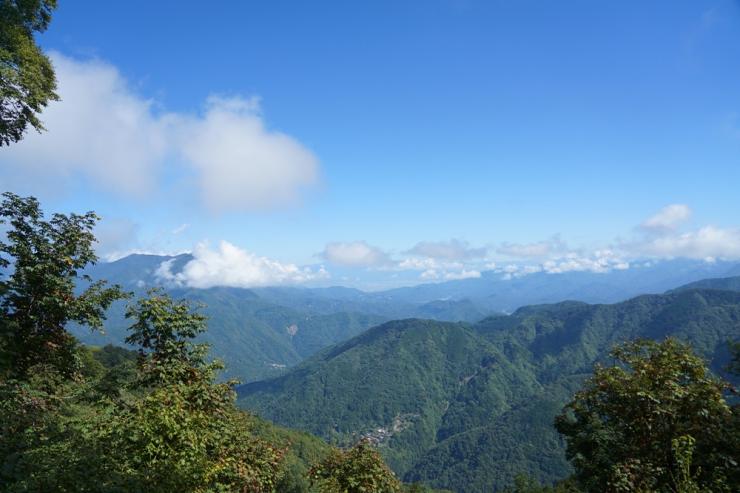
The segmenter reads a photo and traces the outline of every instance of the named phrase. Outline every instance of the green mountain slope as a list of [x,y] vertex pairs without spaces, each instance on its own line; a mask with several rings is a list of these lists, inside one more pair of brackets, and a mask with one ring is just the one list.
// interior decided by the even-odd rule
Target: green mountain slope
[[[208,331],[201,339],[210,343],[212,355],[223,360],[227,366],[224,377],[250,381],[280,374],[287,368],[296,364],[317,351],[330,345],[349,338],[387,319],[377,315],[354,313],[315,314],[296,310],[266,302],[247,290],[231,288],[213,288],[209,289],[176,289],[170,291],[173,297],[186,299],[204,305],[202,312],[209,317]],[[94,345],[113,344],[122,344],[127,334],[128,321],[124,318],[125,303],[116,303],[109,312],[104,334],[92,333],[85,329],[75,326],[70,327],[71,331],[85,343]]]
[[[372,326],[394,318],[404,318],[412,316],[450,320],[480,320],[490,312],[480,311],[470,300],[450,300],[419,304],[391,301],[382,297],[347,288],[328,288],[314,289],[279,287],[250,289],[218,287],[207,289],[180,288],[169,286],[168,290],[173,297],[184,298],[204,305],[203,311],[209,318],[209,331],[202,339],[210,343],[212,356],[223,359],[227,366],[224,376],[249,381],[276,376],[324,348],[352,337]],[[87,272],[94,279],[105,279],[141,296],[148,288],[162,284],[156,273],[165,261],[175,273],[193,257],[185,254],[173,257],[150,255],[131,255],[114,262],[97,264]],[[109,311],[104,334],[94,333],[72,324],[69,328],[84,343],[97,345],[110,344],[122,345],[127,334],[128,321],[124,317],[126,303],[118,302]]]
[[312,432],[334,442],[345,443],[364,435],[376,440],[391,464],[407,481],[420,481],[461,492],[495,491],[509,483],[517,473],[525,472],[543,481],[552,481],[569,474],[562,443],[552,427],[553,417],[613,344],[638,337],[663,338],[670,334],[690,342],[718,370],[727,359],[726,340],[740,338],[740,293],[714,290],[697,290],[659,295],[643,296],[613,305],[594,305],[572,302],[522,308],[510,316],[491,317],[475,325],[408,320],[387,323],[316,355],[282,377],[240,387],[240,404],[278,423]]
[[714,278],[697,281],[677,288],[672,291],[683,291],[693,289],[714,289],[736,291],[740,291],[740,276],[733,276],[735,277]]
[[365,434],[387,446],[387,459],[399,471],[407,469],[423,451],[434,445],[438,432],[454,433],[455,423],[443,424],[443,418],[449,409],[461,405],[454,399],[475,375],[479,381],[488,381],[498,391],[486,393],[485,412],[501,412],[508,408],[508,402],[524,395],[522,390],[536,384],[521,378],[522,373],[513,367],[467,325],[412,319],[392,322],[374,328],[351,340],[322,353],[299,366],[286,377],[253,384],[244,388],[254,409],[275,421],[318,434],[340,444],[352,443]]

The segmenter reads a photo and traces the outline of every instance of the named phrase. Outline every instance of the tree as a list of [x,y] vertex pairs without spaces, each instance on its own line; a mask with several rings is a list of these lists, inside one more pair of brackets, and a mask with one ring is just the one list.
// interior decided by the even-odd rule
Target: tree
[[613,492],[620,491],[678,491],[681,483],[684,487],[695,484],[703,491],[730,491],[730,484],[739,484],[737,440],[731,438],[737,428],[737,419],[723,397],[729,385],[710,374],[702,359],[693,354],[690,347],[673,339],[660,342],[640,340],[617,346],[611,353],[618,365],[610,367],[597,366],[593,375],[556,420],[556,427],[567,441],[567,456],[575,469],[575,477],[585,491]]
[[37,365],[27,375],[27,380],[12,384],[0,383],[0,483],[7,492],[53,491],[58,492],[139,491],[158,493],[175,491],[187,493],[239,491],[272,492],[281,478],[284,452],[252,434],[254,418],[234,407],[235,396],[230,383],[217,383],[214,379],[221,364],[205,362],[206,347],[194,344],[191,339],[204,329],[204,317],[192,312],[187,304],[156,291],[148,298],[140,300],[128,313],[137,318],[132,326],[132,338],[150,349],[140,348],[134,375],[130,371],[131,355],[124,350],[76,348],[84,365],[75,379],[67,379],[47,365]]
[[175,301],[159,290],[151,290],[148,298],[140,300],[128,310],[127,316],[134,319],[127,342],[139,345],[138,374],[132,387],[142,395],[130,405],[116,410],[101,435],[104,442],[112,444],[108,461],[116,465],[117,486],[128,490],[160,492],[241,491],[260,492],[273,490],[278,481],[284,452],[254,437],[249,431],[251,425],[249,416],[235,407],[234,382],[216,383],[215,377],[222,364],[205,360],[208,346],[194,343],[193,339],[205,330],[205,317],[194,312],[188,303]]
[[532,478],[522,474],[515,476],[514,484],[504,489],[504,493],[578,493],[580,492],[573,483],[571,478],[561,481],[553,486],[544,486],[540,484]]
[[153,291],[127,312],[134,320],[128,342],[139,346],[135,368],[128,350],[106,348],[93,350],[80,345],[64,328],[71,320],[98,329],[110,304],[124,295],[119,288],[92,281],[80,271],[95,261],[93,228],[98,219],[95,214],[55,214],[47,221],[36,200],[6,193],[0,207],[0,221],[7,226],[7,239],[0,243],[0,312],[0,481],[4,492],[54,491],[61,492],[128,491],[171,492],[241,491],[260,492],[273,491],[280,478],[283,452],[251,434],[253,418],[235,407],[234,382],[216,383],[216,375],[222,364],[205,360],[209,348],[192,340],[206,329],[205,318],[183,302],[176,302],[160,291]]
[[[58,472],[65,468],[53,468],[53,457],[60,455],[71,462],[72,456],[60,444],[68,444],[77,434],[72,433],[79,403],[88,396],[90,389],[84,380],[97,371],[76,340],[66,329],[67,323],[74,321],[95,329],[101,327],[105,311],[114,300],[124,297],[118,286],[106,287],[104,282],[91,283],[80,271],[95,261],[93,228],[98,219],[95,214],[55,214],[47,221],[36,199],[5,193],[0,208],[0,224],[7,225],[6,239],[0,242],[0,277],[0,306],[0,416],[0,483],[9,485],[9,490],[65,491],[46,487],[50,477],[54,477],[55,485],[65,481]],[[80,294],[78,283],[90,284]],[[55,474],[30,474],[44,470]],[[81,422],[86,422],[86,416],[80,415]]]
[[393,473],[384,462],[380,455],[367,440],[363,440],[352,448],[346,451],[335,450],[330,456],[312,468],[309,474],[313,483],[319,486],[319,490],[326,493],[360,493],[365,492],[388,493],[397,493],[401,491],[401,485]]
[[141,384],[155,386],[176,383],[191,383],[195,377],[209,378],[220,369],[219,363],[208,365],[205,360],[208,349],[207,345],[193,343],[193,339],[206,330],[206,317],[196,311],[186,302],[176,302],[159,289],[153,289],[148,292],[149,296],[140,300],[126,311],[126,317],[134,321],[130,328],[130,334],[126,339],[127,343],[139,347]]
[[731,361],[727,369],[729,372],[735,375],[740,375],[740,341],[729,341],[729,347],[731,355]]
[[[50,365],[66,377],[72,377],[80,367],[76,352],[77,340],[65,329],[68,322],[76,322],[94,329],[101,329],[105,312],[112,302],[125,296],[119,286],[107,287],[104,281],[92,282],[88,276],[81,273],[82,269],[96,262],[97,258],[93,248],[95,238],[92,231],[99,218],[92,211],[85,214],[55,214],[47,221],[36,198],[23,198],[11,193],[4,193],[0,209],[0,224],[7,224],[7,241],[0,241],[0,268],[11,274],[5,279],[0,278],[0,376],[24,379],[33,365]],[[78,283],[88,283],[87,288],[79,294],[75,292]]]
[[39,131],[43,130],[43,124],[37,116],[51,100],[57,100],[55,75],[51,62],[34,41],[34,33],[45,31],[51,19],[51,13],[56,8],[57,0],[0,0],[0,147],[21,140],[29,125]]

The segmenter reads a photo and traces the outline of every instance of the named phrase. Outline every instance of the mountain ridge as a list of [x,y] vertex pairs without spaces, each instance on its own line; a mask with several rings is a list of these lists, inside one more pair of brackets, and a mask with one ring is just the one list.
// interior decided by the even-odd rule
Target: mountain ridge
[[588,376],[595,362],[609,362],[607,352],[614,344],[640,337],[660,339],[671,336],[690,342],[718,372],[727,361],[726,341],[740,337],[740,292],[696,289],[673,293],[639,296],[617,304],[589,304],[569,302],[523,308],[511,315],[490,317],[476,324],[439,322],[410,319],[386,323],[315,355],[276,380],[269,380],[238,387],[239,404],[281,424],[312,432],[335,443],[346,444],[362,436],[379,436],[378,443],[390,465],[407,481],[419,481],[465,493],[500,490],[520,472],[549,483],[565,476],[571,471],[563,453],[563,443],[551,425],[555,414]]

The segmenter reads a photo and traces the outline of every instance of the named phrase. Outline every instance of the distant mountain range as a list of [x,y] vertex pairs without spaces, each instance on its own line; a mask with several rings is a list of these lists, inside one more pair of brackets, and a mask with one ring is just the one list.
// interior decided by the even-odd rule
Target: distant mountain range
[[740,276],[736,276],[734,277],[716,278],[697,281],[677,288],[672,291],[681,291],[695,289],[712,289],[736,291],[740,291]]
[[[377,292],[369,292],[343,287],[314,288],[292,287],[239,288],[223,287],[205,289],[171,286],[167,288],[175,297],[182,297],[205,304],[205,312],[210,318],[208,334],[204,338],[213,345],[212,353],[227,363],[227,376],[252,381],[278,375],[321,349],[352,337],[381,322],[412,317],[438,320],[475,322],[495,313],[510,312],[524,305],[554,302],[569,299],[590,302],[616,302],[638,294],[664,291],[686,283],[710,277],[719,277],[740,269],[737,263],[674,260],[641,265],[627,270],[604,273],[575,272],[559,274],[538,273],[508,280],[493,272],[484,272],[481,278],[445,282]],[[170,272],[177,274],[192,257],[185,253],[179,256],[131,255],[114,262],[100,263],[87,271],[94,279],[106,279],[140,295],[148,288],[163,284],[156,272],[164,262],[169,262]],[[123,343],[129,323],[124,319],[125,303],[117,303],[110,312],[105,334],[93,334],[79,326],[70,328],[82,341],[90,344]]]
[[[727,340],[740,338],[740,291],[688,288],[661,295],[645,295],[615,304],[588,304],[574,301],[520,308],[511,315],[492,316],[474,324],[411,319],[389,322],[322,351],[278,378],[248,384],[239,388],[239,405],[284,425],[308,431],[336,443],[348,444],[364,436],[376,441],[394,469],[405,481],[419,481],[463,493],[488,492],[507,486],[518,473],[527,473],[542,481],[553,481],[569,474],[563,444],[552,425],[553,419],[589,373],[596,361],[607,361],[608,350],[616,343],[640,337],[658,339],[671,335],[689,342],[719,372],[728,359]],[[725,285],[735,282],[721,279],[706,284]]]
[[[478,320],[487,314],[467,300],[451,300],[417,304],[401,302],[393,302],[355,290],[343,288],[308,289],[287,287],[250,289],[223,287],[204,289],[170,286],[166,289],[176,298],[183,298],[204,306],[203,311],[209,318],[209,329],[202,339],[212,344],[212,354],[226,362],[227,368],[224,377],[250,381],[277,375],[323,348],[351,337],[370,327],[395,318],[420,317],[447,319]],[[115,262],[98,264],[88,271],[93,279],[105,279],[141,296],[150,287],[162,285],[155,273],[163,262],[172,260],[175,273],[191,258],[187,255],[168,257],[148,255],[133,255]],[[98,345],[109,343],[123,345],[130,324],[124,317],[126,302],[117,302],[109,312],[104,333],[91,333],[87,329],[74,325],[69,328],[84,343]]]
[[541,272],[507,279],[499,273],[491,271],[485,272],[478,278],[442,282],[395,289],[373,294],[392,300],[421,303],[437,299],[470,300],[483,311],[510,313],[523,306],[572,300],[593,303],[613,303],[643,294],[659,294],[682,285],[705,279],[740,275],[740,263],[719,261],[710,262],[682,259],[636,262],[628,269],[597,273],[588,271],[556,273]]

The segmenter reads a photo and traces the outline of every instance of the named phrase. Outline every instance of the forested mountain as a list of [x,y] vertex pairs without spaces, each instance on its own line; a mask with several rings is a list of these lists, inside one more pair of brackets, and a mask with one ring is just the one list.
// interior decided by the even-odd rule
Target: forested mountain
[[740,291],[740,276],[734,276],[732,277],[705,279],[688,284],[675,289],[674,291],[678,291],[694,289],[714,289],[736,291]]
[[569,474],[563,444],[552,425],[554,417],[591,371],[594,363],[605,359],[610,346],[636,337],[660,339],[670,335],[689,342],[718,372],[728,359],[727,340],[740,337],[740,293],[715,290],[690,290],[660,295],[645,295],[612,305],[593,305],[577,302],[525,307],[508,316],[493,316],[473,325],[422,320],[398,320],[374,328],[346,342],[323,351],[281,377],[240,387],[240,405],[276,422],[309,431],[337,443],[349,443],[364,435],[377,442],[392,466],[407,481],[420,481],[461,492],[483,492],[509,484],[517,473],[527,473],[542,481],[553,481]]
[[[248,290],[229,288],[213,288],[209,289],[175,289],[170,291],[173,296],[204,304],[203,312],[209,319],[209,331],[200,339],[211,344],[213,355],[224,360],[227,366],[224,376],[249,381],[281,373],[285,368],[296,364],[320,349],[358,334],[367,328],[388,319],[377,315],[348,312],[325,314],[303,312],[264,301]],[[123,344],[130,321],[124,318],[126,302],[121,301],[114,304],[109,313],[104,333],[94,333],[78,326],[71,326],[71,331],[84,342],[90,344]]]
[[[213,355],[224,360],[227,366],[224,376],[250,381],[277,375],[325,347],[350,338],[370,327],[391,319],[413,316],[444,319],[479,320],[486,315],[468,300],[435,302],[420,304],[393,302],[360,291],[343,288],[308,289],[282,287],[250,289],[218,287],[206,289],[170,287],[168,291],[175,297],[187,299],[204,305],[204,312],[209,318],[209,330],[201,339],[211,344]],[[193,257],[184,254],[174,257],[147,255],[132,255],[115,262],[101,263],[89,269],[92,279],[106,279],[141,297],[148,288],[163,284],[156,274],[163,262],[171,262],[170,267],[176,272]],[[109,311],[104,333],[93,333],[74,324],[69,329],[82,341],[89,344],[123,344],[130,322],[124,318],[126,302],[118,301]]]
[[[592,302],[622,300],[632,295],[663,290],[712,274],[723,273],[735,265],[721,262],[713,263],[676,260],[633,269],[602,274],[589,273],[539,274],[505,280],[498,273],[488,272],[479,278],[377,292],[369,292],[343,287],[314,288],[272,287],[247,289],[219,287],[200,289],[169,286],[169,291],[175,296],[203,303],[210,320],[210,331],[202,338],[212,344],[212,354],[224,360],[227,366],[225,376],[251,381],[278,375],[323,348],[350,338],[370,327],[385,321],[412,317],[438,320],[476,322],[495,312],[513,310],[523,305],[573,299]],[[176,256],[131,255],[114,262],[100,263],[87,270],[93,279],[106,279],[140,295],[148,288],[166,283],[157,272],[166,261],[171,273],[177,273],[193,258],[188,253]],[[102,335],[71,325],[72,332],[84,342],[91,344],[122,344],[129,323],[123,318],[126,302],[117,302],[111,309]]]

